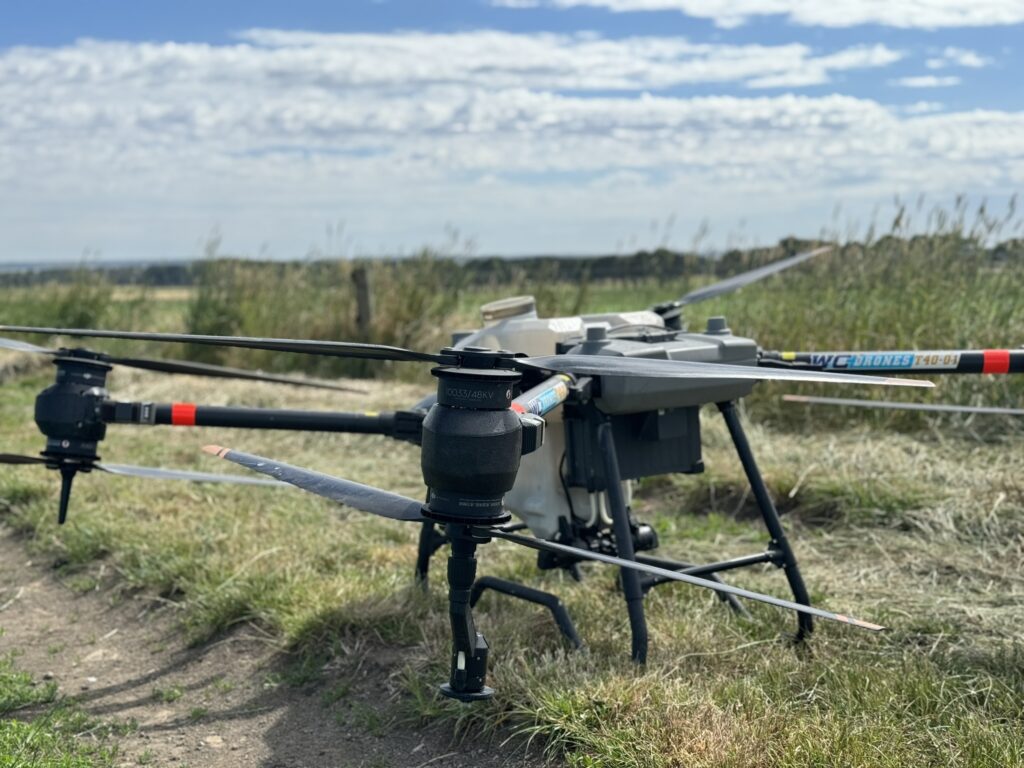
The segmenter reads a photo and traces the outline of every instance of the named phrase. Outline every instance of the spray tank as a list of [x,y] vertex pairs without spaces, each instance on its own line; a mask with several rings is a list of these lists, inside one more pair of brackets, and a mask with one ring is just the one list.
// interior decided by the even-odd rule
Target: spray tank
[[[513,489],[505,495],[505,504],[514,514],[525,522],[537,537],[551,539],[559,532],[561,518],[568,521],[573,514],[580,523],[590,526],[602,520],[607,524],[611,522],[603,493],[588,493],[585,489],[569,487],[564,480],[566,440],[562,409],[557,408],[546,415],[545,442],[539,450],[523,456],[520,470]],[[555,318],[539,318],[534,296],[515,296],[486,304],[481,307],[483,328],[470,333],[457,335],[455,346],[459,348],[473,346],[511,350],[533,356],[556,354],[559,345],[585,339],[587,326],[605,324],[613,328],[628,325],[665,326],[661,316],[649,311],[614,313]],[[622,483],[627,505],[631,500],[631,483],[626,481]]]

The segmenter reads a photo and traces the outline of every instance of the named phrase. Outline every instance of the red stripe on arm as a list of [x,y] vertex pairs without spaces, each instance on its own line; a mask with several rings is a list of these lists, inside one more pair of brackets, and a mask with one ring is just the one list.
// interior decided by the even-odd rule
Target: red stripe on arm
[[171,423],[175,426],[195,426],[196,422],[196,405],[191,403],[173,403],[171,407]]
[[1010,350],[984,350],[983,373],[1004,374],[1009,372],[1010,364]]

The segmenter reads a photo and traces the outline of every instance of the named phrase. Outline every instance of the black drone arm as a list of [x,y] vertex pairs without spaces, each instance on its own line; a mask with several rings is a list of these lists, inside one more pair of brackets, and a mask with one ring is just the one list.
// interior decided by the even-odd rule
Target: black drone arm
[[910,373],[933,374],[1005,374],[1024,373],[1024,349],[987,349],[983,350],[907,350],[799,352],[762,350],[757,364],[762,367],[795,369],[817,371],[833,371],[857,374],[906,374]]
[[[417,444],[421,443],[422,425],[427,412],[421,409],[375,412],[332,412],[197,405],[193,403],[150,403],[105,401],[101,408],[102,420],[108,424],[129,424],[241,428],[254,429],[377,434]],[[513,400],[512,409],[522,416],[540,416],[560,405],[567,398],[571,376],[557,373]],[[540,437],[533,433],[544,426],[526,417],[524,423],[529,439],[524,441],[524,449],[527,453],[539,444]]]
[[420,440],[422,422],[425,414],[419,410],[357,413],[345,412],[332,412],[197,405],[193,403],[151,403],[106,401],[102,407],[102,419],[109,424],[130,424],[240,428],[274,430],[357,433],[382,435],[418,444]]

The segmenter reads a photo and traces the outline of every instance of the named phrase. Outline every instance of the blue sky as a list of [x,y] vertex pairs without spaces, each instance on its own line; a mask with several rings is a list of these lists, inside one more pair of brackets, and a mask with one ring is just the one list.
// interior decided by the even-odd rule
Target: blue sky
[[916,222],[923,227],[928,205],[949,203],[957,193],[1001,207],[1024,183],[1023,0],[901,0],[467,0],[377,0],[144,4],[111,0],[87,2],[8,3],[0,12],[0,262],[180,258],[198,255],[213,237],[228,252],[288,259],[319,251],[340,255],[406,253],[424,245],[452,247],[469,253],[612,252],[664,245],[687,248],[705,230],[704,248],[767,243],[786,235],[853,235],[890,214],[893,197],[928,200]]

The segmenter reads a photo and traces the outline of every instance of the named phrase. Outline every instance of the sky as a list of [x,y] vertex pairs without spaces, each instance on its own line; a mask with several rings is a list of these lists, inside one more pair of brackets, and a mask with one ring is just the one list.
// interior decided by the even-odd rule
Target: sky
[[931,206],[951,207],[956,195],[999,212],[1024,185],[1024,0],[320,0],[141,3],[136,0],[11,0],[0,6],[0,263],[184,259],[212,252],[272,258],[411,254],[426,246],[469,255],[621,253],[657,247],[714,249],[769,244],[784,236],[857,238],[872,225],[887,229],[897,200],[909,201],[918,227],[927,226]]

